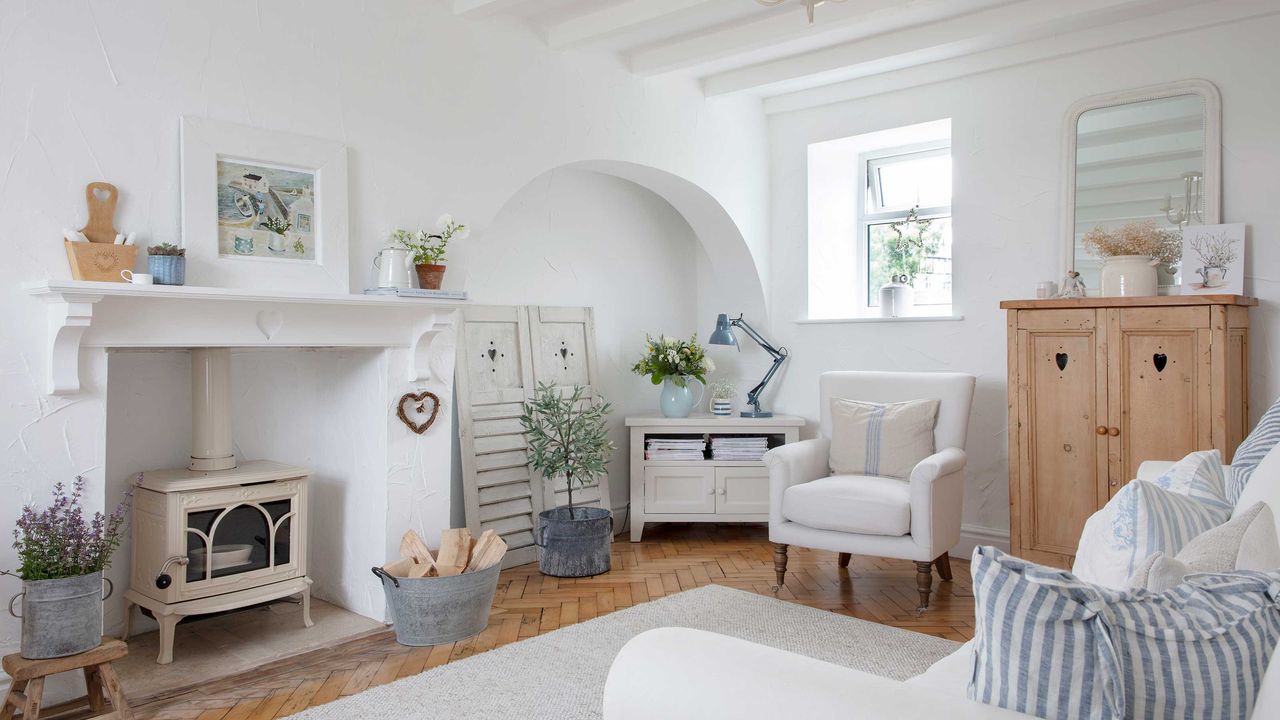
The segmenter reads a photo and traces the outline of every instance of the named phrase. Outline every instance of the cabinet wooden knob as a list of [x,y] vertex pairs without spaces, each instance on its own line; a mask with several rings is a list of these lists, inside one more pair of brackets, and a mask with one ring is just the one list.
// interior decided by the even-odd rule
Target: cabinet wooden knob
[[1101,436],[1107,434],[1108,430],[1106,426],[1100,425],[1096,427],[1096,434]]
[[1112,427],[1107,431],[1109,436],[1116,437],[1121,433],[1118,427]]
[[1113,487],[1118,486],[1119,482],[1115,480],[1111,480],[1109,484]]

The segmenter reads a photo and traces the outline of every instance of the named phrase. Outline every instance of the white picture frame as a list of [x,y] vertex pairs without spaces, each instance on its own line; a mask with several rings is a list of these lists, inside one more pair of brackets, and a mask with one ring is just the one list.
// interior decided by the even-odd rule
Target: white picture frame
[[[350,289],[349,256],[347,154],[344,143],[185,115],[181,119],[181,201],[182,245],[186,249],[188,285],[228,288],[323,293],[348,293]],[[257,195],[245,197],[241,184],[232,189],[225,181],[227,175],[259,168],[259,174],[242,176],[260,180]],[[262,175],[287,178],[292,185],[274,193]],[[294,222],[278,235],[266,230],[266,222]],[[244,218],[229,216],[225,200],[238,192],[231,204],[239,208]],[[300,214],[300,198],[311,202],[310,213]],[[241,226],[233,241],[233,223]]]
[[1246,225],[1242,223],[1214,225],[1191,225],[1184,227],[1182,235],[1183,251],[1181,263],[1181,295],[1244,295],[1244,267],[1246,259]]

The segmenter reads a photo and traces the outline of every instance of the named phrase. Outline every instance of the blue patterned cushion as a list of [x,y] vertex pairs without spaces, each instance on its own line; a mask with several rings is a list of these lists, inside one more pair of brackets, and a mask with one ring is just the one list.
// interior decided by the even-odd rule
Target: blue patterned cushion
[[968,691],[972,699],[1044,718],[1214,718],[1246,720],[1252,709],[1266,665],[1280,637],[1280,573],[1237,572],[1195,576],[1163,593],[1112,590],[1089,584],[1062,570],[1035,565],[987,546],[975,549],[972,564],[976,610],[974,668]]
[[1254,471],[1263,458],[1280,442],[1280,400],[1277,400],[1264,414],[1255,427],[1236,450],[1232,460],[1230,476],[1228,480],[1227,499],[1234,504],[1239,498]]
[[[1072,572],[1082,580],[1115,589],[1126,589],[1136,566],[1156,551],[1175,556],[1187,542],[1204,532],[1227,521],[1231,514],[1231,507],[1221,500],[1212,503],[1184,493],[1162,487],[1154,482],[1135,480],[1123,487],[1104,507],[1089,518],[1081,535]],[[1180,489],[1179,483],[1171,483]]]
[[1190,497],[1223,509],[1230,513],[1235,503],[1228,499],[1224,469],[1220,452],[1216,449],[1192,452],[1176,463],[1152,482],[1161,488]]

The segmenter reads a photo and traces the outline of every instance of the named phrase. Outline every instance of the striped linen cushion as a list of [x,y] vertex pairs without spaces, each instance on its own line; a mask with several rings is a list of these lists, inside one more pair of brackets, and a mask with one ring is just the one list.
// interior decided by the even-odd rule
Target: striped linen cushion
[[940,404],[936,398],[884,404],[834,398],[831,401],[832,433],[829,462],[833,473],[907,478],[918,463],[934,453],[934,428]]
[[1176,463],[1152,482],[1161,488],[1190,497],[1231,512],[1234,506],[1234,500],[1227,497],[1227,483],[1220,450],[1215,449],[1192,452]]
[[1227,521],[1231,515],[1231,507],[1222,502],[1210,503],[1160,486],[1153,482],[1135,480],[1124,486],[1104,507],[1089,518],[1081,535],[1072,572],[1084,581],[1116,589],[1126,589],[1136,567],[1157,551],[1174,556],[1193,538]]
[[989,547],[975,548],[972,563],[976,609],[974,668],[968,691],[972,699],[1044,718],[1216,718],[1245,720],[1251,711],[1267,664],[1280,638],[1280,573],[1240,572],[1198,575],[1164,593],[1113,590],[1089,584],[1062,570],[1036,565]]
[[1264,414],[1258,423],[1236,450],[1233,456],[1230,474],[1227,486],[1227,499],[1234,504],[1239,498],[1254,471],[1262,460],[1280,441],[1280,400],[1277,400]]

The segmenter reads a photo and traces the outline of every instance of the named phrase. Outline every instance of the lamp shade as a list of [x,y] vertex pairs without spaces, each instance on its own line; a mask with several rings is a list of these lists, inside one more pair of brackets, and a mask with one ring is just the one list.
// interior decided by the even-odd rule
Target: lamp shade
[[727,314],[718,314],[715,330],[711,334],[708,340],[709,344],[737,346],[738,342],[732,330],[730,321]]

